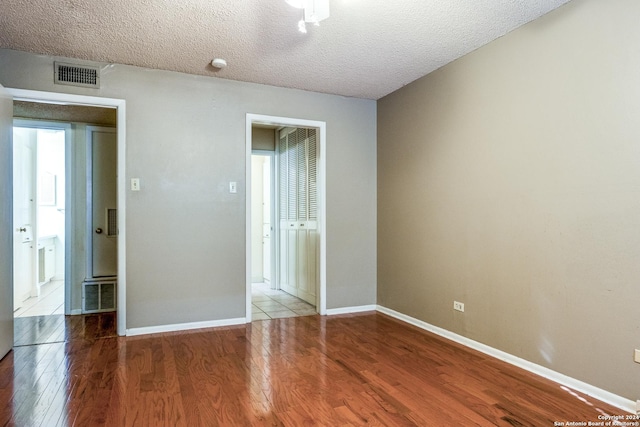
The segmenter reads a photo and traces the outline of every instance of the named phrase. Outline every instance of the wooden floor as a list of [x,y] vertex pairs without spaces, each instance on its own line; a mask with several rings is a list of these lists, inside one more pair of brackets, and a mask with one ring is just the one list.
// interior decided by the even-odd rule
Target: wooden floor
[[311,425],[334,426],[382,425],[393,426],[522,426],[553,426],[555,421],[598,421],[598,415],[616,415],[622,411],[496,360],[377,313],[328,317],[314,316],[258,321],[250,325],[123,338],[114,336],[115,324],[113,317],[103,315],[65,317],[64,342],[16,347],[0,363],[0,426],[242,426]]

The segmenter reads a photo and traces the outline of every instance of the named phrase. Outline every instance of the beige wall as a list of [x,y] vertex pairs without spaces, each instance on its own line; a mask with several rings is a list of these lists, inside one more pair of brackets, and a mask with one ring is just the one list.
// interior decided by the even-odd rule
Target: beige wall
[[[376,102],[213,78],[113,64],[102,64],[101,89],[92,89],[53,85],[53,62],[56,58],[0,49],[0,83],[7,87],[126,99],[126,179],[140,177],[141,191],[126,193],[127,327],[132,328],[245,317],[245,150],[246,113],[323,121],[327,122],[327,201],[327,309],[376,303],[376,287]],[[238,182],[238,194],[229,194],[229,181]]]
[[[497,348],[633,400],[640,398],[640,365],[633,362],[633,348],[640,348],[640,109],[640,2],[633,0],[576,0],[378,101],[378,303],[427,322]],[[466,303],[464,314],[452,310],[454,299]]]

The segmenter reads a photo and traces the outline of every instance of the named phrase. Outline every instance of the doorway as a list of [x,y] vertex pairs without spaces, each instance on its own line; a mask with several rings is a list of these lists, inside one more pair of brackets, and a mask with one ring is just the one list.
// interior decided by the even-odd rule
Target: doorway
[[[325,181],[325,132],[326,126],[324,122],[251,114],[247,114],[246,129],[247,159],[246,163],[247,225],[246,239],[247,245],[247,304],[246,315],[247,321],[278,317],[290,317],[284,312],[289,311],[294,315],[326,314],[326,260]],[[269,237],[271,268],[268,285],[263,282],[257,283],[256,267],[264,260],[264,251],[260,254],[255,250],[257,243],[253,236],[260,236],[264,245],[264,226],[257,230],[256,211],[261,206],[253,195],[258,192],[264,193],[264,188],[251,186],[256,174],[261,173],[256,168],[252,150],[254,143],[253,132],[260,128],[272,129],[273,141],[272,161],[270,168],[272,192],[270,196],[271,216]],[[296,206],[297,213],[313,204],[316,217],[311,223],[298,217],[292,224],[287,224],[292,217],[287,214],[289,204]],[[307,233],[301,229],[312,226],[315,234],[312,244],[315,248],[313,253],[295,249],[307,247]],[[309,274],[314,276],[312,293],[305,293],[303,287],[311,282],[303,280],[299,285],[294,283],[294,277],[302,278]],[[302,196],[296,195],[289,200],[286,193],[295,188],[308,192],[313,187],[313,199],[311,203],[307,193]],[[270,317],[265,308],[274,308],[282,312]],[[309,166],[313,169],[313,183],[309,184]],[[313,263],[304,262],[304,257],[313,257]],[[289,133],[293,139],[286,141]],[[280,141],[285,134],[285,141]]]
[[13,198],[14,212],[14,318],[50,315],[63,315],[65,311],[65,272],[66,178],[65,153],[70,137],[69,132],[70,126],[65,124],[18,120],[14,120],[13,135],[13,162],[14,184]]
[[263,283],[268,286],[275,285],[275,281],[272,282],[272,274],[273,232],[273,200],[274,194],[273,183],[274,151],[254,150],[252,156],[252,180],[251,184],[252,190],[251,194],[252,200],[252,283]]
[[[117,301],[117,329],[118,335],[126,335],[126,253],[124,244],[126,240],[125,205],[125,172],[126,132],[125,125],[126,117],[124,100],[61,93],[45,92],[17,89],[6,89],[16,102],[25,102],[38,103],[44,105],[60,105],[71,108],[98,107],[97,109],[107,109],[115,112],[117,125],[116,129],[117,147],[116,161],[117,165],[117,212],[109,217],[117,219],[117,275],[118,279],[109,292]],[[71,194],[65,202],[66,220],[64,270],[65,282],[71,283],[70,277],[73,277],[73,270],[69,253],[71,246],[70,242],[76,242],[76,238],[82,238],[76,235],[74,228],[70,226],[70,222],[86,216],[86,208],[83,204],[82,209],[75,212],[71,203]],[[83,281],[84,277],[74,277],[73,281],[75,288],[73,299],[66,295],[67,301],[73,300],[73,310],[66,306],[67,314],[82,314],[82,291],[78,284]],[[71,180],[67,178],[67,194],[69,185]]]
[[[252,305],[252,320],[263,320],[292,317],[316,314],[315,307],[295,296],[280,289],[278,281],[274,278],[277,256],[277,245],[274,233],[276,227],[274,223],[275,213],[275,151],[269,150],[254,150],[252,154],[251,196],[252,202],[252,289],[251,293]],[[275,139],[275,128],[270,131],[274,143]]]

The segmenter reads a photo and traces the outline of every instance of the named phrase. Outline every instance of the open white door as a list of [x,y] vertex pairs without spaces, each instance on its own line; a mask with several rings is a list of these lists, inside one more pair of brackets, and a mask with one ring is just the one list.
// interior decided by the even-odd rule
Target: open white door
[[18,310],[29,297],[39,296],[39,291],[35,274],[37,262],[35,248],[37,244],[36,215],[35,207],[36,199],[35,173],[36,171],[37,129],[18,127],[14,127],[12,132],[13,166],[13,268],[14,275],[13,282],[14,303],[13,310]]
[[13,101],[12,97],[4,87],[0,86],[0,358],[4,357],[13,347],[13,218],[13,196],[12,139]]

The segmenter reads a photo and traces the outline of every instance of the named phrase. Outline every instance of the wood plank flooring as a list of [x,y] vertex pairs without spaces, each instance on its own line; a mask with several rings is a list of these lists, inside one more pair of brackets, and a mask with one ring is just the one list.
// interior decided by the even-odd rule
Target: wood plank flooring
[[622,411],[576,392],[378,313],[328,317],[314,316],[258,321],[248,325],[124,338],[115,336],[115,318],[104,315],[64,317],[64,342],[17,347],[0,362],[0,426],[313,426],[468,426],[553,426],[555,422],[578,421],[598,421],[598,414],[618,415]]

